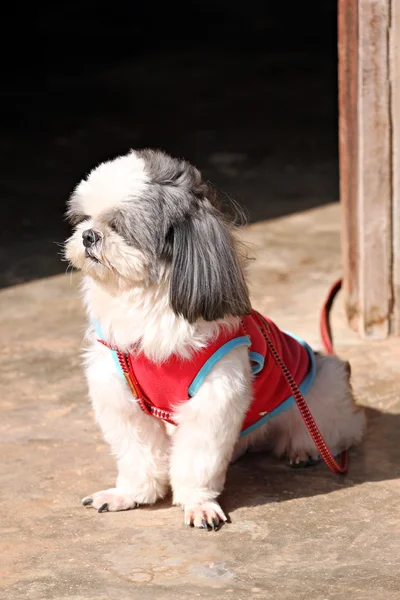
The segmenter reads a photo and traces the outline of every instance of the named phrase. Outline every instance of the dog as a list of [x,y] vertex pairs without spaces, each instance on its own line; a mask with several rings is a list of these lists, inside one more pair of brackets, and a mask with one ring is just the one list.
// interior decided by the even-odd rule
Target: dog
[[[313,376],[303,393],[331,452],[335,455],[361,441],[364,427],[364,414],[354,401],[348,364],[336,357],[314,354],[306,344],[283,332],[252,309],[245,274],[248,259],[236,236],[236,226],[232,215],[227,216],[215,190],[188,161],[173,158],[160,150],[137,150],[98,165],[77,185],[68,202],[67,216],[75,230],[65,244],[65,258],[83,273],[82,292],[89,323],[84,363],[89,392],[97,421],[117,460],[118,473],[115,487],[94,493],[82,499],[83,504],[101,511],[118,511],[156,503],[172,488],[174,504],[184,507],[184,523],[198,528],[216,529],[228,520],[217,500],[224,486],[228,465],[247,451],[269,450],[278,457],[287,456],[292,465],[318,459],[316,448],[292,399],[279,397],[287,409],[260,410],[260,394],[269,393],[271,402],[277,394],[291,396],[274,369],[261,334],[266,327],[289,362],[294,364],[299,386],[313,368]],[[242,428],[255,402],[257,406],[256,424]],[[254,392],[262,373],[267,373],[259,390]],[[199,367],[203,377],[190,381]],[[150,390],[161,405],[154,408]],[[127,361],[123,372],[118,357]]]

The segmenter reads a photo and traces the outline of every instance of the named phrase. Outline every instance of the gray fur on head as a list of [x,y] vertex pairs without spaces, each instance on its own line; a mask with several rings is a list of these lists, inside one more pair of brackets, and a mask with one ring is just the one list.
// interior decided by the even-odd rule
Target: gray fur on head
[[[102,244],[97,255],[101,262],[134,283],[140,260],[149,281],[156,282],[167,264],[170,277],[169,286],[169,301],[174,312],[193,322],[201,318],[211,322],[229,315],[242,316],[250,312],[250,301],[230,222],[222,213],[214,188],[204,182],[199,171],[186,161],[173,158],[161,151],[143,150],[99,166],[77,190],[70,200],[68,215],[71,220],[92,219],[91,227],[99,229],[103,235]],[[140,183],[132,174],[139,158],[142,171]],[[96,215],[88,206],[88,189],[93,199]],[[141,255],[134,255],[135,265],[128,263],[136,250]],[[116,202],[107,200],[113,193],[116,197]],[[105,209],[99,209],[100,197]]]
[[191,323],[201,318],[211,322],[227,315],[242,316],[249,313],[251,309],[248,291],[243,272],[237,253],[234,239],[229,227],[217,205],[215,190],[203,182],[198,170],[185,161],[173,159],[161,152],[142,151],[139,155],[145,158],[147,169],[153,182],[152,193],[158,195],[156,206],[163,206],[164,211],[163,220],[164,245],[162,255],[171,261],[170,304],[176,314],[180,314]]
[[242,269],[237,256],[233,239],[231,233],[221,217],[213,207],[209,206],[195,214],[190,215],[185,219],[175,225],[173,232],[173,247],[172,272],[170,286],[170,302],[173,309],[177,314],[182,314],[190,323],[200,318],[210,321],[216,320],[227,315],[243,316],[251,311],[248,292]]

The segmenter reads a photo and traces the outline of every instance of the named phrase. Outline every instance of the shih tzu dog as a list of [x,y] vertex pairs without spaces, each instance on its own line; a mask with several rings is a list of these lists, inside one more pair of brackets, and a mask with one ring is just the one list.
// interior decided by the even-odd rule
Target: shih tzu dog
[[333,356],[315,355],[306,343],[280,329],[251,308],[245,277],[246,256],[236,240],[234,222],[224,214],[214,189],[202,179],[200,172],[186,161],[175,159],[160,151],[138,150],[99,165],[77,186],[68,203],[67,214],[75,230],[66,243],[66,259],[83,273],[82,290],[89,321],[85,369],[93,408],[105,438],[117,460],[118,472],[115,488],[98,491],[83,499],[83,504],[104,511],[119,511],[157,502],[172,487],[174,503],[184,507],[184,523],[201,528],[215,528],[227,519],[217,500],[224,486],[228,464],[246,452],[266,449],[293,462],[317,459],[316,449],[291,396],[287,383],[267,349],[267,334],[299,386],[333,455],[361,440],[365,416],[353,401],[348,364]]

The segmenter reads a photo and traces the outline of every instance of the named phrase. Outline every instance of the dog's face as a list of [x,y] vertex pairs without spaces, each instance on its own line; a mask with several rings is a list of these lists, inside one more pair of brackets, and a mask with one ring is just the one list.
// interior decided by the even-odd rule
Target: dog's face
[[116,292],[133,288],[166,282],[169,288],[169,301],[174,312],[193,322],[200,318],[211,321],[228,315],[242,316],[251,312],[247,289],[230,228],[222,216],[209,186],[204,183],[198,170],[185,161],[172,158],[161,151],[144,150],[133,152],[97,166],[77,187],[69,200],[67,215],[76,230],[66,243],[66,257],[74,266]]

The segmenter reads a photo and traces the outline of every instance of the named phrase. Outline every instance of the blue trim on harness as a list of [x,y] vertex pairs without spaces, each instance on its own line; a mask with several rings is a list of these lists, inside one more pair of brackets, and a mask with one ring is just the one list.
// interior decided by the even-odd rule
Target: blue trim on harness
[[241,336],[228,341],[212,354],[210,358],[203,365],[190,385],[188,391],[190,397],[194,396],[197,392],[207,376],[218,362],[228,353],[232,350],[243,345],[248,347],[252,344],[249,336]]
[[[114,362],[118,372],[119,372],[123,379],[125,379],[125,376],[118,359],[117,352],[114,350],[110,349],[112,356]],[[104,337],[101,330],[99,323],[96,321],[92,321],[92,324],[99,338],[104,341]]]
[[257,374],[263,369],[264,365],[264,358],[262,354],[253,351],[249,351],[249,357],[251,362],[255,363],[257,364],[252,365],[251,370],[253,375]]
[[[316,371],[315,355],[311,347],[302,339],[288,331],[284,331],[288,335],[289,335],[304,347],[309,354],[311,365],[309,372],[301,384],[298,386],[300,391],[304,395],[307,393],[315,379]],[[295,401],[292,395],[291,395],[271,412],[265,415],[255,423],[244,430],[240,433],[240,437],[243,437],[248,434],[251,433],[264,424],[272,418],[282,413],[286,410],[295,405]]]
[[[251,341],[249,336],[240,336],[229,341],[222,346],[208,359],[200,370],[191,384],[188,391],[190,397],[195,395],[208,375],[216,364],[228,353],[232,350],[238,347],[244,346],[251,347]],[[290,332],[284,331],[303,346],[309,354],[311,365],[309,372],[299,387],[300,392],[304,395],[307,393],[315,379],[316,371],[315,355],[310,346],[302,339]],[[282,413],[296,403],[292,395],[291,395],[276,408],[240,433],[240,438],[254,431],[272,418]],[[249,357],[251,362],[255,363],[251,368],[253,375],[258,373],[264,368],[264,357],[257,352],[249,351]],[[125,377],[115,350],[110,349],[117,370],[125,380]],[[93,321],[92,324],[97,334],[101,340],[104,340],[100,326],[97,321]]]

